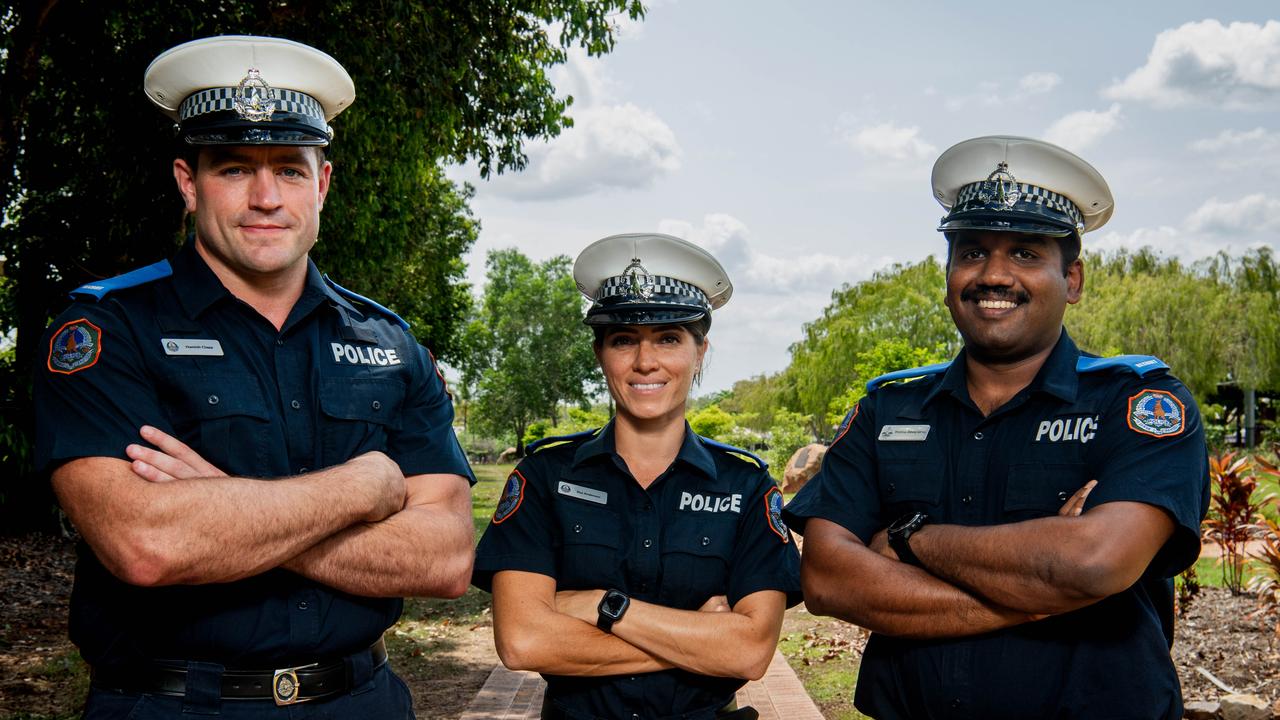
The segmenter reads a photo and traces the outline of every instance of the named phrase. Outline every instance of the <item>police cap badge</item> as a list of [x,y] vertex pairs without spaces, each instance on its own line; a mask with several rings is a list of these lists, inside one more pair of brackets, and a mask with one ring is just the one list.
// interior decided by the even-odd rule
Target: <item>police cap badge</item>
[[938,231],[983,230],[1017,232],[1060,237],[1097,230],[1108,221],[1114,209],[1114,201],[1106,181],[1091,165],[1063,148],[1040,140],[1011,136],[986,136],[963,141],[945,151],[937,160],[932,171],[933,195],[948,212],[939,225]]
[[711,310],[723,306],[732,294],[732,285],[722,266],[704,249],[676,237],[654,233],[612,235],[591,244],[580,253],[574,265],[574,278],[579,289],[593,303],[583,322],[590,325],[652,325],[688,323],[710,316]]
[[328,145],[334,134],[328,122],[352,104],[355,96],[354,83],[345,69],[332,57],[310,46],[279,38],[251,36],[219,36],[192,41],[170,49],[154,59],[144,74],[144,92],[161,111],[179,123],[181,138],[190,145]]

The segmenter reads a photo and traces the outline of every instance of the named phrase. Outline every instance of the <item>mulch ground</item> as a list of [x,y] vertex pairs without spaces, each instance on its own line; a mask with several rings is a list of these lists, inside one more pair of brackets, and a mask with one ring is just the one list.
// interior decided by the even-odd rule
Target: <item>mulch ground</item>
[[[78,717],[86,682],[75,648],[66,639],[66,617],[75,553],[70,540],[47,535],[0,537],[0,717]],[[1204,670],[1235,691],[1255,693],[1273,703],[1280,698],[1280,639],[1257,618],[1248,617],[1258,606],[1253,596],[1234,596],[1219,588],[1203,588],[1179,620],[1174,656],[1187,700],[1216,699],[1226,693],[1200,671]],[[452,612],[447,603],[428,601],[411,605],[392,640],[398,668],[414,692],[420,717],[458,717],[493,665],[492,632],[486,621],[453,628],[447,621],[430,623],[433,615]],[[812,626],[789,613],[787,632],[803,632],[810,645],[832,646],[824,652],[855,655],[861,640],[854,628],[810,615]],[[434,655],[443,665],[425,661]]]

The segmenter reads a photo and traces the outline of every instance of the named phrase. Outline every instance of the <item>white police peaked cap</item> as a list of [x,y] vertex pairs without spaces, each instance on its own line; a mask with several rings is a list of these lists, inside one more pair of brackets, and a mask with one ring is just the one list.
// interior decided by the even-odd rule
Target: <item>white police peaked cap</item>
[[732,295],[732,284],[720,263],[707,251],[687,241],[668,235],[651,233],[613,235],[594,242],[581,252],[575,262],[573,272],[578,289],[593,303],[583,322],[589,325],[652,325],[689,323],[710,315],[711,310],[723,306]]
[[1010,136],[986,136],[963,141],[951,147],[940,156],[933,167],[932,182],[934,196],[948,212],[941,222],[938,231],[981,230],[1010,231],[1061,237],[1096,230],[1109,221],[1114,209],[1114,201],[1107,183],[1096,169],[1073,153],[1050,143],[1030,138]]
[[160,54],[144,73],[144,92],[165,114],[179,122],[180,134],[186,143],[196,145],[254,144],[273,145],[328,145],[334,133],[328,122],[352,104],[356,93],[350,75],[334,58],[310,46],[279,38],[251,36],[218,36],[187,42]]

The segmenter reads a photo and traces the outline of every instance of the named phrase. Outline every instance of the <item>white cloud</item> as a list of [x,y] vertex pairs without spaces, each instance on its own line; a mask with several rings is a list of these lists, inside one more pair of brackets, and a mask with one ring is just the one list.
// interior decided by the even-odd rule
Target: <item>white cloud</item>
[[1270,20],[1264,25],[1245,22],[1234,22],[1225,26],[1217,20],[1208,19],[1161,32],[1156,38],[1146,63],[1104,91],[1105,96],[1115,99],[1146,101],[1163,108],[1197,104],[1222,104],[1237,108],[1255,106],[1280,96],[1280,21]]
[[836,255],[827,253],[799,254],[782,257],[764,254],[754,249],[747,226],[735,217],[721,213],[705,215],[700,226],[684,220],[664,219],[658,225],[659,231],[686,239],[707,249],[722,263],[737,288],[749,288],[752,293],[791,293],[819,287],[822,297],[829,297],[830,290],[843,284],[868,278],[875,270],[892,262],[888,256],[875,257],[864,254]]
[[1075,151],[1086,148],[1119,127],[1122,119],[1121,106],[1114,102],[1107,111],[1080,111],[1069,114],[1052,124],[1044,133],[1044,138],[1048,141]]
[[864,155],[891,160],[902,161],[931,157],[936,151],[936,147],[919,137],[919,127],[898,127],[889,122],[863,127],[855,131],[851,130],[845,131],[843,139],[846,144]]
[[1097,238],[1090,236],[1086,241],[1086,248],[1097,251],[1134,250],[1144,247],[1149,247],[1162,254],[1192,261],[1213,255],[1221,251],[1237,255],[1250,248],[1266,245],[1278,246],[1273,234],[1280,229],[1280,200],[1258,193],[1233,201],[1222,201],[1216,198],[1211,198],[1190,214],[1177,226],[1162,226],[1151,228],[1139,228],[1127,233],[1110,231]]
[[1221,201],[1216,197],[1208,200],[1188,217],[1185,224],[1191,232],[1221,235],[1244,235],[1269,232],[1280,230],[1280,199],[1270,198],[1260,192],[1232,201]]
[[1215,152],[1247,146],[1254,147],[1258,146],[1269,147],[1280,144],[1280,134],[1271,133],[1261,126],[1249,131],[1224,130],[1214,137],[1198,140],[1192,143],[1190,148],[1198,152]]
[[1061,83],[1061,77],[1055,73],[1049,72],[1032,72],[1022,77],[1019,83],[1019,87],[1025,92],[1029,94],[1040,94],[1048,92]]
[[577,48],[570,51],[568,61],[553,72],[552,78],[561,94],[572,95],[575,101],[569,112],[575,124],[550,141],[527,145],[528,166],[522,172],[505,174],[492,179],[488,186],[494,194],[520,200],[553,200],[586,195],[610,189],[633,189],[649,187],[659,178],[681,167],[682,150],[673,130],[656,113],[627,102],[616,102],[617,86],[599,61]]

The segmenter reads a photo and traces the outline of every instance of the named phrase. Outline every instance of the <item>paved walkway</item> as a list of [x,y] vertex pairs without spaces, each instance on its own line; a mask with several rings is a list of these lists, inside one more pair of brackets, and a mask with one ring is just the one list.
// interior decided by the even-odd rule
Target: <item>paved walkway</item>
[[[484,686],[459,720],[534,720],[539,717],[545,684],[538,674],[530,672],[517,672],[498,666],[493,670]],[[775,652],[771,665],[762,680],[750,682],[737,693],[738,706],[752,705],[760,714],[760,720],[822,720],[822,716],[781,654]]]

